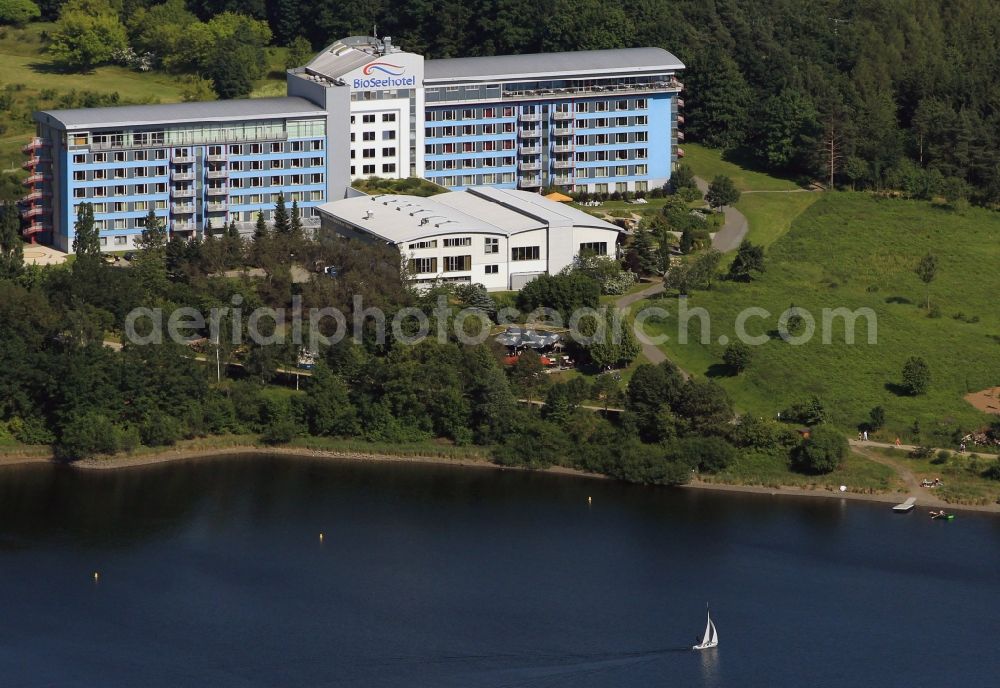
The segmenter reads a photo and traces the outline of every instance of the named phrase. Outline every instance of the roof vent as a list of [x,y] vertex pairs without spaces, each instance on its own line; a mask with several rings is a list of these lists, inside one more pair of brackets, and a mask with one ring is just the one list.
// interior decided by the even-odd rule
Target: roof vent
[[421,218],[420,221],[420,226],[422,226],[426,225],[429,221],[429,219],[427,218]]
[[368,220],[372,218],[373,214],[371,210],[367,210],[363,218],[364,220]]

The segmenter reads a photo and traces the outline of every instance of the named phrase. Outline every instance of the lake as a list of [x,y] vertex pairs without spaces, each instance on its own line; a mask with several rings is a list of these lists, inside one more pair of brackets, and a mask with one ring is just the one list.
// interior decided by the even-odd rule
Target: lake
[[[951,523],[930,521],[924,509],[898,516],[884,504],[631,486],[602,480],[475,468],[254,456],[222,458],[115,471],[87,471],[43,465],[0,468],[0,687],[253,686],[605,687],[642,686],[989,686],[1000,676],[1000,516],[963,513]],[[688,649],[703,629],[708,602],[720,636],[720,648],[696,654]]]

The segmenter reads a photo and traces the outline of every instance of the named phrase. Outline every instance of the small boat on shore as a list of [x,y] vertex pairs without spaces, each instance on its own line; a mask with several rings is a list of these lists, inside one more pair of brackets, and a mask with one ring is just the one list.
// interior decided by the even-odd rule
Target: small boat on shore
[[943,510],[939,511],[931,511],[930,513],[932,520],[943,520],[950,521],[955,519],[955,515],[947,513]]
[[692,646],[692,650],[703,650],[718,647],[718,636],[715,625],[710,616],[710,612],[706,609],[707,617],[707,622],[703,637],[700,643]]

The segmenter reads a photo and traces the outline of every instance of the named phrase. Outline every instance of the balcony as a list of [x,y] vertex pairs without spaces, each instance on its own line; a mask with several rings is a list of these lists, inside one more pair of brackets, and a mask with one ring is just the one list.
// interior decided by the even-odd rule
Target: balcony
[[206,155],[206,160],[210,162],[225,162],[227,159],[226,152],[220,153],[210,153]]
[[51,143],[47,140],[39,137],[35,137],[21,148],[22,153],[29,154],[33,153],[36,150],[43,147],[50,147]]
[[520,170],[525,171],[539,171],[541,168],[541,162],[521,162],[518,166]]
[[195,223],[191,221],[175,221],[171,223],[171,227],[172,231],[191,231],[197,228],[196,227]]
[[48,198],[52,196],[51,192],[38,190],[35,190],[20,199],[25,203],[31,203],[40,200],[44,197]]
[[681,148],[677,147],[679,148],[676,148],[676,154],[678,158],[683,158],[685,155],[685,151]]
[[189,164],[195,162],[195,156],[189,152],[185,154],[176,154],[171,156],[171,162],[176,165],[179,164]]
[[556,169],[572,169],[574,165],[573,160],[555,160],[553,163],[553,167]]
[[685,137],[684,132],[680,131],[676,131],[676,139],[679,141],[684,141]]
[[35,222],[24,229],[23,234],[25,237],[33,240],[33,236],[41,232],[47,231],[51,228],[48,224]]
[[51,180],[51,175],[47,174],[35,173],[23,180],[22,184],[26,186],[30,186],[34,184],[39,182]]
[[552,116],[554,120],[559,121],[572,120],[574,117],[574,113],[571,111],[555,111]]
[[522,129],[518,131],[521,138],[541,138],[541,129]]
[[195,211],[195,205],[192,203],[173,203],[171,206],[171,212],[178,215],[193,214]]
[[221,185],[219,186],[210,186],[206,188],[207,196],[213,196],[226,195],[228,192],[228,185]]
[[540,122],[542,118],[541,113],[522,113],[519,117],[521,121],[530,122]]
[[565,126],[556,126],[551,129],[551,133],[555,136],[568,136],[573,134],[573,128]]
[[36,167],[43,162],[50,162],[51,160],[47,158],[44,159],[35,155],[22,163],[21,167],[26,170],[30,170]]
[[566,175],[560,176],[554,176],[552,179],[552,184],[560,186],[567,186],[575,184],[573,177]]
[[541,177],[538,175],[532,175],[528,176],[524,176],[518,179],[518,186],[523,188],[527,188],[538,187],[541,185]]
[[565,144],[561,144],[552,146],[553,153],[569,153],[573,151],[573,146]]
[[525,155],[539,155],[541,152],[541,147],[536,143],[532,143],[530,144],[522,144],[519,148],[520,154]]
[[195,188],[191,187],[187,187],[185,188],[175,188],[171,189],[171,196],[177,198],[194,198],[196,194]]
[[41,206],[35,206],[30,208],[22,213],[22,218],[27,219],[38,217],[45,214],[49,212],[48,208]]
[[195,178],[195,173],[192,171],[180,171],[171,173],[170,178],[174,181],[193,181]]
[[222,169],[213,170],[211,169],[206,172],[206,178],[210,179],[214,179],[225,178],[228,174],[228,170],[224,168]]
[[227,209],[227,203],[224,201],[216,201],[212,202],[208,202],[205,207],[206,212],[225,212]]
[[680,115],[677,115],[675,119],[678,125],[682,125],[686,122],[685,121],[684,117]]
[[677,108],[683,108],[684,106],[684,100],[680,98],[676,98],[676,104]]

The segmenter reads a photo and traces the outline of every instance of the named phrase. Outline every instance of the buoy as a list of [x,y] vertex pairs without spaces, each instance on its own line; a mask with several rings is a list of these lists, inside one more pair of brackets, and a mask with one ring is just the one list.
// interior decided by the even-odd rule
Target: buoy
[[97,582],[99,581],[100,576],[99,572],[94,572],[93,577],[94,581]]
[[592,503],[592,497],[590,496],[588,496],[587,501],[588,501],[588,505],[591,505]]
[[319,541],[322,543],[324,540],[324,535],[325,534],[321,533],[319,535]]

